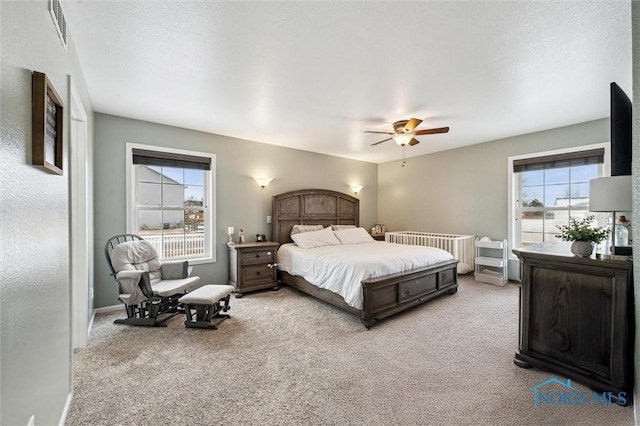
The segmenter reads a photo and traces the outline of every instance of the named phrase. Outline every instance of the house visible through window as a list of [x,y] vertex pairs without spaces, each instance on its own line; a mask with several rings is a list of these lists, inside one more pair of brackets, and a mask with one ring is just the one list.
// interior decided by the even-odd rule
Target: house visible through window
[[514,212],[512,243],[514,247],[522,247],[547,241],[557,240],[555,236],[559,233],[558,225],[569,225],[569,218],[583,218],[589,215],[589,180],[605,176],[605,148],[597,148],[584,150],[523,158],[512,159],[513,192],[514,198],[512,202]]
[[155,147],[143,147],[139,145],[127,144],[131,167],[130,175],[128,213],[128,231],[139,235],[154,245],[163,259],[189,259],[207,261],[214,260],[212,237],[214,227],[213,220],[213,168],[216,158],[211,154],[206,154]]

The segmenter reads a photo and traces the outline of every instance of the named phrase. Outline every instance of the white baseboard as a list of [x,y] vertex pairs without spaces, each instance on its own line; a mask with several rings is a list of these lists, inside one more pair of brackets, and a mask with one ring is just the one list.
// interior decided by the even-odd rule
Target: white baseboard
[[60,418],[59,426],[64,426],[66,423],[67,418],[70,408],[73,396],[74,395],[71,391],[68,395],[65,406],[62,413],[61,420]]
[[119,304],[117,305],[107,306],[94,309],[94,316],[98,313],[110,312],[122,310],[124,311],[124,304]]

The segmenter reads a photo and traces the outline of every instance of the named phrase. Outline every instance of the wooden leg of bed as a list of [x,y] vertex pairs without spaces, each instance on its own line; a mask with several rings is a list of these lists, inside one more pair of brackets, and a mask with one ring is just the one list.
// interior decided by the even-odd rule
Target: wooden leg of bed
[[456,288],[458,287],[454,288],[448,291],[449,294],[453,294],[457,293],[458,289]]
[[360,319],[362,323],[366,328],[367,329],[369,329],[376,323],[376,319],[374,319],[360,318]]

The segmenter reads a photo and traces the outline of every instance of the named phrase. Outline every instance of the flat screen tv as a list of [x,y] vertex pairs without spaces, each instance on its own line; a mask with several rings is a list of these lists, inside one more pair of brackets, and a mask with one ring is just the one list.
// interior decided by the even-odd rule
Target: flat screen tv
[[611,130],[611,176],[627,175],[631,175],[631,167],[632,129],[632,104],[630,100],[623,90],[613,81],[610,85]]

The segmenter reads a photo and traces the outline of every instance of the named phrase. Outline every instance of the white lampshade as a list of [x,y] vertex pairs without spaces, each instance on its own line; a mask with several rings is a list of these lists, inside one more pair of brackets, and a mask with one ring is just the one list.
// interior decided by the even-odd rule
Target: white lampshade
[[415,135],[411,132],[406,132],[408,133],[396,133],[392,135],[393,140],[399,145],[402,146],[408,144]]
[[361,189],[362,191],[363,186],[361,185],[352,185],[351,187],[355,194],[357,194]]
[[624,175],[622,176],[616,176],[599,178],[590,180],[590,188],[589,211],[596,212],[630,212],[632,208],[631,175]]

